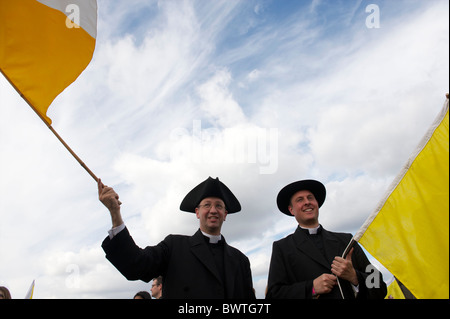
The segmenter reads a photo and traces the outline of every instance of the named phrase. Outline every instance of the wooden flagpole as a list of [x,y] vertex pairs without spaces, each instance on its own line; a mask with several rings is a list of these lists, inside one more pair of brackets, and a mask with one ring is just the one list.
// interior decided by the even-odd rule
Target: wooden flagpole
[[98,182],[98,178],[80,158],[70,147],[61,137],[50,124],[45,119],[37,110],[32,104],[18,89],[11,80],[7,77],[5,73],[0,69],[0,73],[4,74],[3,75],[14,88],[18,93],[24,100],[33,110],[46,125],[50,130],[69,152],[78,162],[90,175],[96,182]]

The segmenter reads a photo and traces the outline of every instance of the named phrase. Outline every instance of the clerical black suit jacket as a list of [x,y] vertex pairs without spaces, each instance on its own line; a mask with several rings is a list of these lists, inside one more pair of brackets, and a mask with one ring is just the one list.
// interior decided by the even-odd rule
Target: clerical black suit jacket
[[[267,298],[298,298],[305,299],[312,298],[312,292],[313,280],[324,273],[331,273],[331,264],[336,256],[341,256],[346,247],[352,238],[352,234],[329,232],[321,227],[324,253],[323,254],[307,232],[299,227],[294,233],[280,240],[273,243],[273,247],[269,273]],[[383,281],[381,273],[378,274],[379,288],[368,288],[365,282],[369,275],[375,276],[374,267],[366,272],[366,268],[370,263],[359,245],[355,244],[352,256],[352,262],[357,274],[359,285],[359,292],[356,298],[384,298],[387,292],[386,285]],[[355,295],[350,282],[340,279],[341,285],[345,299],[354,299]],[[342,298],[337,284],[330,293],[321,295],[319,299]],[[376,279],[369,278],[369,282],[374,283]]]
[[218,299],[229,298],[240,299],[255,298],[249,261],[247,257],[237,249],[230,246],[225,242],[223,258],[224,280],[222,278],[211,251],[200,230],[195,233],[192,237],[179,235],[170,235],[157,245],[142,249],[137,246],[126,228],[111,239],[107,237],[102,244],[107,259],[129,280],[141,280],[148,282],[159,275],[163,275],[163,298],[192,299],[200,298],[207,299]]

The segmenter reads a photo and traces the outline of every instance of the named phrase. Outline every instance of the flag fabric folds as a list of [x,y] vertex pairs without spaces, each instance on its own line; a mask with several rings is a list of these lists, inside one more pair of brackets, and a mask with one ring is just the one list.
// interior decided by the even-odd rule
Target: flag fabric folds
[[391,283],[387,285],[387,294],[385,298],[386,299],[405,299],[405,297],[397,281],[393,278]]
[[97,5],[96,0],[22,0],[18,1],[0,0],[0,70],[9,81],[22,95],[41,117],[50,125],[52,120],[47,116],[47,110],[54,99],[68,86],[75,80],[91,61],[95,47],[97,18]]
[[33,297],[35,284],[35,280],[33,280],[30,286],[28,292],[27,290],[27,294],[26,294],[24,299],[32,299]]
[[409,291],[417,298],[449,298],[449,127],[448,98],[443,109],[434,122],[398,176],[394,180],[385,196],[353,238],[360,243],[397,278],[402,282]]

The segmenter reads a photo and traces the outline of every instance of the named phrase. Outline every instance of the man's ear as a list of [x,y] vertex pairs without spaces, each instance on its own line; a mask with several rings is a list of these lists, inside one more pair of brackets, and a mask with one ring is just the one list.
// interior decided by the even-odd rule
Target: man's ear
[[195,213],[197,217],[197,219],[200,219],[199,213],[199,209],[197,206],[195,209]]
[[293,208],[291,204],[290,206],[289,204],[288,209],[291,214],[291,215],[295,216],[293,212]]

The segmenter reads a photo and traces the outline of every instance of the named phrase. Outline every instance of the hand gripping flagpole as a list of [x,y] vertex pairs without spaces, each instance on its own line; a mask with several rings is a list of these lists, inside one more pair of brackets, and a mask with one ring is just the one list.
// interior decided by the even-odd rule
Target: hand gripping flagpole
[[18,93],[24,100],[33,110],[46,125],[49,129],[64,146],[69,152],[78,162],[89,174],[96,182],[98,182],[98,178],[80,158],[70,147],[61,137],[50,124],[45,119],[37,110],[32,104],[19,90],[14,84],[6,75],[0,68],[0,73],[4,74],[3,75],[14,88]]
[[[345,259],[353,246],[356,242],[355,237],[353,237],[345,249],[341,257]],[[343,299],[345,299],[341,285],[338,276],[337,278],[336,276],[338,285],[342,298]]]

